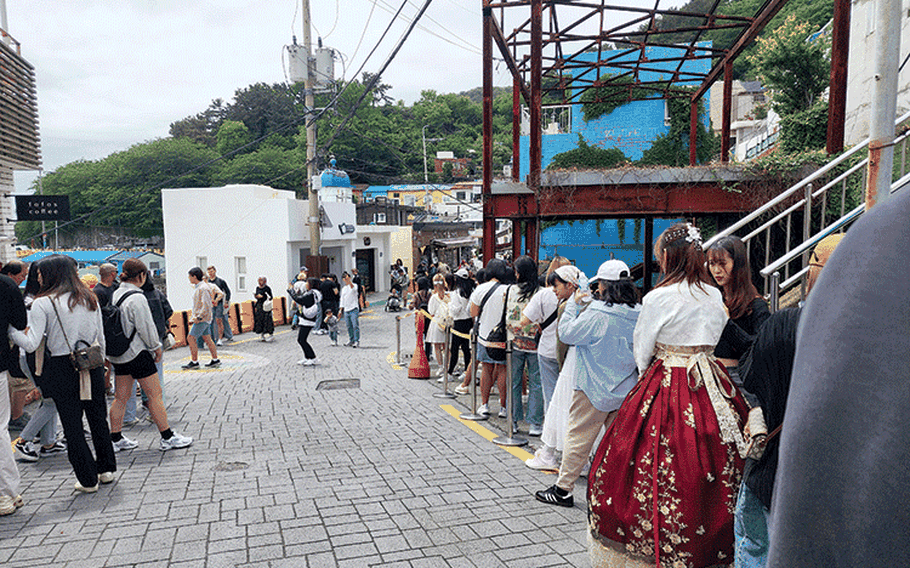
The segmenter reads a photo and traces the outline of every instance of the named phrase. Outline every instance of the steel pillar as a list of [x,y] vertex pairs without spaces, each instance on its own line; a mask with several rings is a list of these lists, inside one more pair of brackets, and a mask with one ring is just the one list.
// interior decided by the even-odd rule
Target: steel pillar
[[694,167],[697,163],[697,135],[698,113],[698,101],[694,99],[690,103],[690,122],[689,145],[689,165]]
[[483,0],[483,29],[482,47],[483,61],[482,80],[483,102],[483,124],[482,128],[483,142],[482,156],[483,164],[482,189],[483,205],[483,241],[482,245],[483,261],[485,265],[495,257],[496,231],[491,189],[492,181],[492,147],[493,143],[492,126],[493,59],[492,54],[492,35],[493,19],[492,10],[489,5],[490,0]]
[[850,29],[851,5],[850,0],[834,0],[831,58],[831,68],[829,88],[829,106],[826,145],[827,154],[837,154],[843,150],[844,138],[847,85],[847,75]]
[[654,238],[653,231],[653,217],[646,217],[644,220],[645,225],[644,230],[644,236],[643,243],[644,247],[643,256],[643,283],[642,291],[645,295],[651,288],[652,275],[654,271],[654,266],[652,261],[653,251],[653,242]]
[[512,162],[512,181],[516,182],[520,181],[520,147],[521,125],[521,115],[520,98],[521,94],[519,78],[514,76],[513,81],[513,97],[512,120],[512,143],[513,147]]
[[526,254],[536,261],[538,258],[538,233],[539,221],[537,217],[525,220],[525,254]]
[[732,100],[732,60],[726,60],[724,67],[724,77],[723,90],[722,113],[721,152],[720,160],[722,164],[729,161],[730,139]]
[[528,187],[536,194],[540,191],[542,129],[541,131],[542,77],[542,0],[531,0],[530,76],[531,100],[530,106],[529,163]]
[[873,87],[871,102],[869,156],[865,203],[867,209],[890,196],[890,189],[892,180],[894,125],[896,114],[896,97],[900,56],[901,0],[877,0],[874,5],[876,26],[873,43],[874,62]]
[[513,261],[521,255],[521,244],[522,238],[521,223],[521,219],[512,219],[512,257]]

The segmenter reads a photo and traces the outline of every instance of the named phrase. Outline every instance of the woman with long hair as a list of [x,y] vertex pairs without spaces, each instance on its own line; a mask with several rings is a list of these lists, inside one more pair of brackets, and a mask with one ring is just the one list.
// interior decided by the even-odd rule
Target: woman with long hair
[[[46,334],[46,346],[51,356],[45,359],[41,377],[43,395],[52,398],[55,402],[67,442],[67,453],[77,478],[74,488],[78,491],[89,493],[96,492],[99,483],[110,483],[116,470],[116,461],[107,421],[104,385],[104,370],[101,366],[89,372],[90,400],[80,400],[80,373],[75,369],[70,356],[77,343],[98,344],[103,352],[105,345],[101,314],[96,296],[79,279],[75,263],[71,258],[60,255],[51,255],[41,261],[38,267],[38,276],[41,286],[29,312],[29,327],[25,332],[11,331],[11,338],[26,351],[35,352]],[[83,427],[83,416],[87,419],[95,452],[94,457],[86,442]]]
[[115,451],[131,450],[137,447],[138,443],[122,435],[123,418],[127,401],[135,392],[135,379],[148,397],[147,409],[160,434],[159,449],[163,451],[188,447],[193,443],[193,438],[174,432],[169,426],[167,413],[163,402],[161,385],[156,364],[163,358],[162,346],[152,313],[142,287],[146,282],[149,272],[142,260],[132,258],[125,261],[120,276],[121,284],[114,293],[112,302],[120,307],[123,330],[131,339],[127,350],[120,355],[107,357],[114,366],[115,378],[115,398],[110,407],[110,420],[111,438]]
[[428,327],[430,320],[420,313],[420,310],[426,311],[429,307],[429,303],[431,295],[431,282],[429,278],[425,276],[417,277],[416,286],[417,289],[412,298],[410,308],[418,311],[415,315],[415,332],[419,324],[420,320],[423,320],[424,338],[424,349],[428,362],[431,357],[431,344],[426,340]]
[[442,379],[446,370],[442,366],[444,362],[444,351],[446,339],[446,328],[449,315],[448,305],[449,299],[446,293],[446,286],[444,274],[438,273],[433,278],[433,291],[428,302],[427,312],[433,317],[428,323],[426,343],[433,345],[436,360],[439,367],[439,375]]
[[689,223],[677,223],[662,233],[655,246],[655,254],[664,277],[644,298],[640,315],[633,334],[633,351],[640,378],[625,399],[595,454],[588,486],[590,552],[594,566],[680,566],[696,568],[731,563],[733,555],[733,515],[746,448],[741,429],[746,417],[746,403],[712,352],[728,320],[720,291],[714,287],[706,266],[698,230]]
[[[745,245],[739,237],[730,236],[719,239],[708,248],[707,253],[708,268],[716,284],[722,291],[723,298],[730,317],[719,340],[714,352],[715,357],[725,365],[736,386],[742,387],[738,369],[739,361],[749,350],[761,326],[770,316],[768,305],[758,292],[752,280],[750,267]],[[753,407],[758,402],[751,394],[743,392]]]
[[[475,285],[467,269],[461,268],[454,273],[455,285],[450,295],[450,306],[449,311],[453,321],[453,331],[466,335],[470,335],[473,325],[473,319],[470,314],[469,301]],[[463,356],[465,372],[462,383],[455,388],[455,394],[468,394],[470,382],[474,375],[471,365],[471,347],[469,339],[453,333],[451,341],[449,367],[448,372],[453,375],[458,359],[458,351],[461,350]]]
[[[523,319],[522,313],[539,288],[537,264],[531,257],[524,255],[515,260],[514,265],[516,284],[508,287],[506,293],[506,319],[507,339],[513,342],[511,367],[512,377],[512,417],[514,422],[527,419],[530,436],[540,435],[544,416],[544,405],[537,354],[537,335],[541,327],[537,324]],[[526,368],[527,370],[528,403],[526,418],[522,402],[523,379]]]

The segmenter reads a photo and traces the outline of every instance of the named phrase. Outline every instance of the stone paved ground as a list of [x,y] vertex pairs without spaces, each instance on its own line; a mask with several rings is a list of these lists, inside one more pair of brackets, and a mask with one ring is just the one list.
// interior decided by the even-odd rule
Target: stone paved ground
[[[556,477],[527,469],[520,458],[491,443],[452,416],[443,406],[464,412],[470,397],[452,401],[431,397],[440,390],[436,382],[408,380],[406,371],[390,364],[395,347],[395,317],[376,308],[362,318],[362,348],[330,347],[327,335],[312,338],[321,364],[313,368],[295,365],[302,354],[287,326],[279,329],[273,344],[260,343],[247,333],[222,351],[223,368],[214,372],[179,370],[189,353],[186,348],[165,353],[169,419],[174,429],[197,439],[192,448],[160,453],[155,427],[146,422],[123,431],[141,444],[135,451],[119,453],[116,480],[92,495],[73,494],[74,476],[64,455],[19,465],[25,506],[12,516],[0,517],[0,564],[11,567],[258,567],[492,567],[589,566],[585,545],[584,479],[577,485],[573,510],[536,503],[532,492],[553,483]],[[321,381],[359,379],[359,389],[316,390]],[[404,352],[414,351],[411,318],[403,324]],[[499,436],[502,420],[479,423]]]

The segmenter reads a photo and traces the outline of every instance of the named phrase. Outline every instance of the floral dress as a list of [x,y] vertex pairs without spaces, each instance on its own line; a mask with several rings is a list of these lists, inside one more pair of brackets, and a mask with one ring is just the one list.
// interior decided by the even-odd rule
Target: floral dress
[[594,566],[698,568],[733,562],[733,515],[742,472],[745,443],[741,431],[748,411],[745,403],[724,369],[713,357],[713,350],[727,319],[720,294],[715,288],[676,284],[655,289],[645,297],[633,340],[637,366],[645,372],[624,401],[595,455],[588,486],[590,551]]

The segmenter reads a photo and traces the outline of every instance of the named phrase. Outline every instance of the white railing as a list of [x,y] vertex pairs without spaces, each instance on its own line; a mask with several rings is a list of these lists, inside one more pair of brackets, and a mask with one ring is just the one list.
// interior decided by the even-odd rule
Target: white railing
[[[749,233],[741,237],[754,264],[753,251],[763,256],[760,273],[764,281],[764,295],[770,299],[772,311],[776,310],[781,296],[800,284],[800,299],[804,298],[809,252],[814,245],[830,234],[843,231],[863,213],[863,203],[848,209],[848,199],[858,197],[861,203],[865,190],[868,156],[835,176],[834,171],[869,147],[867,138],[729,227],[715,235],[704,244],[705,250],[720,238],[734,234],[747,227],[754,227]],[[903,133],[895,138],[895,167],[891,192],[896,191],[910,182],[910,175],[906,175],[910,133]],[[896,119],[895,127],[910,120],[909,112]],[[853,187],[852,196],[847,187]]]

